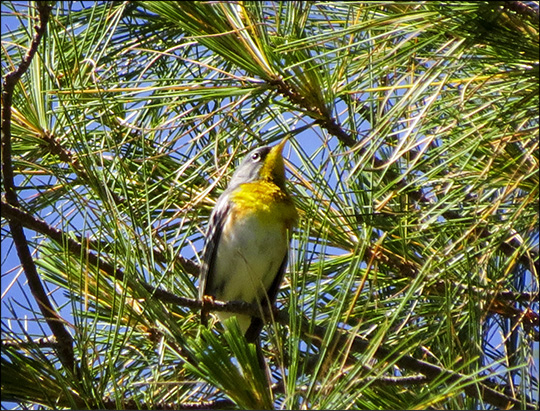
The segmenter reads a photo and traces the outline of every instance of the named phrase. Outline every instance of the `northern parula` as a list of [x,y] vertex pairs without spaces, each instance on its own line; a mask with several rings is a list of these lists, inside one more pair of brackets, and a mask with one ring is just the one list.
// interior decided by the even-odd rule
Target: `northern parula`
[[[257,303],[262,307],[274,304],[286,268],[291,231],[297,219],[297,213],[290,195],[286,189],[285,169],[282,153],[286,138],[273,147],[267,146],[255,149],[246,156],[236,170],[227,188],[218,199],[209,221],[203,255],[199,288],[199,296],[201,300],[206,296],[225,301],[241,300],[252,304]],[[221,312],[216,314],[221,322],[235,314],[241,330],[249,341],[256,341],[263,327],[263,320],[246,315]]]

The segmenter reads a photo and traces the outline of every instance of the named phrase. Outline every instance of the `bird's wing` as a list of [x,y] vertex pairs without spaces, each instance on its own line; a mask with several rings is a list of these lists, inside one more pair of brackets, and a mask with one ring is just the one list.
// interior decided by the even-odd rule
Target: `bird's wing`
[[204,248],[202,254],[202,262],[199,280],[199,299],[202,299],[204,295],[208,295],[207,290],[212,290],[213,272],[214,263],[217,253],[217,249],[225,220],[230,208],[230,206],[226,200],[226,193],[223,193],[219,199],[210,217]]

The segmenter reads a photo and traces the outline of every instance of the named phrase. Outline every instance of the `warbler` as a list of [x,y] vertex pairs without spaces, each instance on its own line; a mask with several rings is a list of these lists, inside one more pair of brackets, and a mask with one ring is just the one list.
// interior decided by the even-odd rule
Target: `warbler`
[[[246,156],[234,173],[227,188],[218,199],[209,221],[202,261],[199,289],[199,299],[204,300],[205,296],[224,301],[241,300],[251,304],[256,303],[262,308],[274,304],[284,274],[287,263],[291,232],[298,218],[292,198],[286,188],[285,168],[282,153],[286,138],[273,147],[267,146],[255,149]],[[216,314],[221,322],[233,315],[237,317],[237,323],[249,342],[253,342],[258,338],[263,326],[263,320],[247,315],[221,312]],[[203,308],[203,323],[206,315]]]

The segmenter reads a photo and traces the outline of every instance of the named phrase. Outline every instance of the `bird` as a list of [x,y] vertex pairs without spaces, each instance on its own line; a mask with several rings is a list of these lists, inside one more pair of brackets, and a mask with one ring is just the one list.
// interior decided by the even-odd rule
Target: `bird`
[[[293,200],[286,187],[285,167],[282,152],[287,139],[285,138],[278,145],[261,147],[253,150],[244,158],[234,173],[226,189],[219,197],[209,219],[203,251],[199,285],[199,301],[207,298],[225,301],[242,301],[252,304],[258,304],[261,309],[273,305],[283,279],[287,263],[292,230],[297,221],[298,216]],[[229,317],[236,316],[239,327],[248,342],[255,342],[261,333],[264,323],[262,319],[244,314],[219,312],[215,314],[222,323]],[[205,324],[207,313],[202,309],[202,320]]]

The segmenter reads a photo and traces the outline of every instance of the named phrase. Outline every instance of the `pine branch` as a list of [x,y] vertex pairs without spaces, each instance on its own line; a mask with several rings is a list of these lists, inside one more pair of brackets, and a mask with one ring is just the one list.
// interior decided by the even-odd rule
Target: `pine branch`
[[[19,207],[19,202],[15,186],[12,162],[11,131],[11,124],[13,92],[22,75],[27,71],[36,53],[42,39],[45,34],[51,9],[47,2],[36,2],[39,15],[39,24],[34,27],[35,33],[29,49],[17,68],[6,75],[3,82],[2,103],[2,174],[6,200],[12,207]],[[66,370],[80,374],[75,362],[73,347],[73,338],[64,325],[64,321],[53,306],[40,279],[21,223],[15,220],[10,220],[9,225],[12,237],[20,260],[29,284],[30,289],[48,325],[58,341],[58,355]]]

